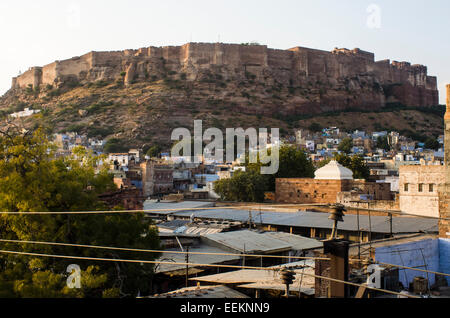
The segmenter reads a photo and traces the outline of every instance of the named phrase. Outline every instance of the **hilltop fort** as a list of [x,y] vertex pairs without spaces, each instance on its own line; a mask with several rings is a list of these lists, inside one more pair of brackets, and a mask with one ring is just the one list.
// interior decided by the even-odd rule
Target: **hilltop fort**
[[34,67],[12,80],[12,90],[30,87],[52,86],[59,87],[69,82],[122,81],[126,86],[141,81],[163,79],[168,75],[178,74],[184,81],[201,82],[219,78],[224,81],[237,83],[250,80],[257,85],[261,84],[266,87],[281,86],[306,90],[308,94],[294,98],[289,103],[288,107],[298,112],[317,112],[331,110],[340,110],[353,107],[369,109],[378,109],[392,103],[397,103],[414,107],[424,107],[438,105],[437,77],[428,76],[426,66],[387,60],[375,61],[375,54],[358,49],[335,49],[331,52],[301,47],[284,50],[272,49],[262,45],[248,45],[213,43],[189,43],[182,46],[152,47],[130,50],[107,52],[91,52],[82,56],[62,61],[57,61],[42,67]]

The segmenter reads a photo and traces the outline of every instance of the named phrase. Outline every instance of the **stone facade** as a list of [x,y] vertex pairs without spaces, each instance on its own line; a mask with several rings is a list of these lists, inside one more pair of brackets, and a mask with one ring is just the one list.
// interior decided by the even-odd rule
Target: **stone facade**
[[[445,161],[445,183],[439,190],[439,207],[440,217],[450,219],[450,85],[447,85],[447,107],[446,114],[444,118],[445,122]],[[439,223],[439,227],[440,237],[450,239],[450,221],[441,219]]]
[[147,198],[154,195],[168,194],[172,192],[174,188],[173,175],[173,167],[170,165],[149,160],[140,164],[142,175],[142,181],[143,195]]
[[314,101],[298,96],[294,107],[301,105],[304,112],[334,111],[350,107],[371,108],[380,108],[389,103],[400,103],[410,106],[432,106],[438,104],[437,78],[427,75],[427,67],[420,65],[412,65],[406,62],[375,61],[374,54],[360,50],[335,49],[331,52],[300,47],[284,50],[271,49],[263,45],[246,45],[215,43],[189,43],[182,46],[152,47],[130,50],[110,52],[91,52],[82,56],[62,61],[57,61],[43,67],[34,67],[12,80],[12,89],[23,88],[29,86],[51,85],[58,86],[68,81],[89,82],[101,80],[114,80],[123,79],[125,84],[148,79],[163,79],[168,73],[183,74],[187,81],[206,81],[216,78],[238,82],[250,78],[256,83],[263,83],[267,86],[280,85],[291,87],[300,87],[320,96],[320,100]]
[[99,196],[99,199],[105,203],[108,207],[108,208],[112,209],[119,206],[126,210],[143,210],[143,206],[144,198],[140,189],[132,188],[125,189],[121,189],[117,191],[112,192],[103,194]]
[[345,199],[349,197],[354,197],[350,193],[357,193],[358,197],[362,195],[368,196],[372,200],[391,200],[392,196],[389,184],[367,182],[363,180],[322,180],[305,178],[301,179],[289,178],[291,179],[276,179],[276,202],[290,204],[327,204],[344,203]]
[[291,178],[287,179],[276,179],[276,200],[278,203],[295,204],[309,204],[313,203],[320,204],[336,203],[337,201],[338,193],[351,190],[353,182],[353,180],[320,180],[303,178],[305,179],[298,179]]
[[438,217],[439,215],[439,199],[438,190],[445,182],[445,166],[437,166],[411,165],[409,166],[401,166],[399,170],[399,194],[400,210],[406,213],[425,216]]

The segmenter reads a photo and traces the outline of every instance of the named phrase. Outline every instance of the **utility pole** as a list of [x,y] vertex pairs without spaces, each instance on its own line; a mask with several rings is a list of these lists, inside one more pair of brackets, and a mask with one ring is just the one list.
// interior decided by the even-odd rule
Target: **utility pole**
[[186,264],[186,278],[185,276],[186,283],[186,287],[188,287],[189,268],[189,247],[186,247],[186,252],[185,256]]
[[392,213],[389,213],[390,230],[390,236],[392,239],[393,235],[393,218]]
[[[332,234],[330,240],[324,242],[324,253],[329,255],[330,261],[330,278],[343,281],[348,281],[348,271],[349,273],[348,258],[349,242],[337,239],[337,228],[338,222],[343,222],[345,207],[337,203],[333,208],[333,210],[329,218],[334,221]],[[344,283],[330,281],[329,296],[331,298],[348,298],[348,286]]]
[[[348,274],[349,270],[348,261],[348,256],[349,242],[341,240],[335,239],[324,242],[324,253],[329,255],[330,261],[330,278],[331,278],[343,281],[348,281]],[[348,287],[346,284],[338,282],[330,281],[329,296],[331,298],[348,298]]]

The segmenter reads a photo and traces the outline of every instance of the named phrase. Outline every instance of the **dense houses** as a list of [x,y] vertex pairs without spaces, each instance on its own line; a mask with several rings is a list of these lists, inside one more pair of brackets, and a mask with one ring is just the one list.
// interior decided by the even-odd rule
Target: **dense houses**
[[[395,132],[343,132],[336,126],[317,132],[298,130],[293,138],[282,139],[280,144],[291,144],[305,151],[313,163],[322,168],[316,170],[314,178],[299,178],[277,179],[275,193],[266,193],[267,201],[264,205],[225,207],[214,190],[214,183],[218,180],[230,178],[238,171],[245,171],[242,155],[235,162],[219,163],[204,157],[172,157],[167,153],[162,153],[156,158],[150,158],[137,149],[131,149],[127,152],[104,154],[118,191],[106,193],[100,197],[110,208],[121,207],[128,210],[142,210],[156,223],[164,251],[161,264],[155,266],[155,278],[152,283],[155,298],[189,297],[202,298],[217,294],[238,297],[283,297],[287,289],[280,273],[284,270],[291,270],[296,276],[293,280],[290,293],[291,297],[329,297],[333,292],[329,281],[312,276],[330,276],[331,262],[319,259],[329,255],[328,240],[334,236],[334,226],[330,216],[330,205],[341,204],[347,208],[343,222],[339,224],[337,237],[348,242],[348,281],[364,284],[367,278],[367,264],[374,261],[393,264],[382,269],[383,288],[416,296],[449,297],[448,277],[413,270],[418,268],[436,272],[450,273],[447,259],[450,254],[450,245],[447,238],[439,233],[440,200],[438,191],[445,183],[443,136],[438,137],[439,150],[426,149],[425,144],[411,140]],[[59,155],[68,155],[75,146],[84,146],[101,155],[106,141],[89,138],[72,133],[54,135]],[[366,180],[354,178],[354,172],[334,160],[335,154],[344,152],[351,156],[360,155],[371,172]],[[371,297],[387,297],[383,293],[348,287],[348,292],[356,297],[369,293]],[[263,267],[268,270],[248,270],[244,266]],[[186,262],[186,256],[195,266],[178,265]],[[282,207],[287,204],[297,205],[302,208]],[[412,269],[397,267],[408,263]],[[232,270],[230,266],[244,268]],[[328,164],[319,164],[326,159]],[[400,211],[406,215],[396,215]]]
[[[415,141],[403,136],[397,132],[370,132],[361,131],[345,132],[337,127],[330,127],[317,132],[301,129],[296,131],[294,138],[281,139],[280,144],[292,144],[306,152],[314,164],[318,165],[325,160],[331,160],[336,153],[346,153],[351,156],[361,156],[370,170],[370,177],[366,180],[353,179],[348,170],[334,161],[316,172],[316,179],[278,179],[275,193],[269,196],[274,201],[281,203],[341,203],[351,206],[369,206],[373,208],[401,210],[407,213],[437,216],[437,188],[444,183],[442,175],[444,155],[443,146],[444,139],[441,135],[436,141],[440,149],[436,150],[426,149],[424,143]],[[158,158],[150,158],[137,149],[132,149],[124,153],[108,153],[106,159],[114,176],[114,181],[121,191],[136,189],[140,191],[143,198],[161,198],[165,196],[177,194],[179,198],[188,199],[217,200],[219,196],[214,192],[214,182],[221,179],[231,178],[237,171],[246,169],[242,164],[244,159],[241,155],[235,162],[225,163],[214,162],[209,155],[195,157],[171,157],[169,153],[161,153]],[[68,155],[77,145],[92,149],[95,153],[102,154],[105,141],[73,133],[55,134],[54,139],[59,155]],[[275,145],[269,136],[267,148]]]

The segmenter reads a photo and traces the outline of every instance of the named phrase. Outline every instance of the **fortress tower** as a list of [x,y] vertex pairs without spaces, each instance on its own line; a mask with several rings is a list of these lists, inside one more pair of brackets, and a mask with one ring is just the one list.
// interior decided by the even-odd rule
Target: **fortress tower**
[[[444,118],[445,124],[445,141],[444,145],[445,149],[445,185],[441,189],[439,197],[439,210],[441,218],[450,218],[450,84],[446,86],[447,96],[447,104],[446,113]],[[445,238],[450,238],[450,220],[440,220],[439,227],[440,237]]]

